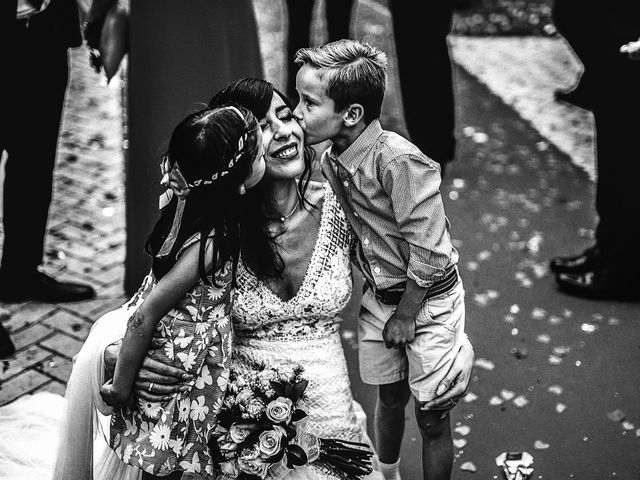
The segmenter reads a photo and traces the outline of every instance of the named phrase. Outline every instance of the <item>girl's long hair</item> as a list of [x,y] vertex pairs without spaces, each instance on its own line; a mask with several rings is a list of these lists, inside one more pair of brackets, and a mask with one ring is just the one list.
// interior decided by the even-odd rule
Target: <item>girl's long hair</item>
[[[169,204],[163,208],[159,219],[148,238],[145,247],[146,252],[153,256],[152,270],[156,278],[160,279],[175,265],[180,249],[187,240],[195,234],[199,234],[199,273],[204,283],[209,283],[207,276],[223,267],[230,259],[233,263],[232,276],[234,286],[239,256],[253,252],[242,252],[244,248],[254,247],[263,251],[269,247],[269,240],[265,234],[253,237],[250,243],[241,241],[243,236],[255,233],[245,229],[253,211],[259,211],[261,207],[252,196],[239,194],[238,189],[251,173],[254,160],[259,149],[258,124],[253,114],[246,108],[237,105],[237,110],[230,108],[208,108],[189,115],[176,127],[171,137],[166,155],[171,166],[177,166],[189,184],[200,183],[193,187],[187,197],[177,238],[170,253],[163,257],[156,256],[171,230],[178,202],[175,195]],[[208,238],[213,231],[213,272],[205,271],[205,255]],[[267,270],[275,268],[275,257],[264,256],[261,267]],[[247,138],[239,151],[239,140],[245,133]],[[229,168],[229,161],[239,156],[233,167]],[[217,172],[217,178],[206,185],[203,180],[211,180]],[[259,268],[255,273],[261,277],[265,273]],[[229,172],[220,177],[222,171]]]
[[[209,107],[219,107],[230,103],[241,105],[251,111],[257,119],[265,118],[270,106],[274,93],[280,96],[285,104],[293,111],[293,107],[285,95],[276,89],[270,82],[255,78],[243,78],[229,84],[215,95],[209,103]],[[268,225],[270,220],[278,216],[272,197],[266,189],[267,182],[261,182],[248,192],[247,196],[252,198],[252,203],[262,205],[262,209],[257,209],[249,213],[253,218],[254,234],[256,239],[266,235],[273,240],[278,234],[268,234]],[[269,277],[279,276],[284,270],[284,262],[278,253],[272,241],[266,250],[262,244],[253,246],[247,245],[243,254],[243,262],[255,271],[269,272]],[[316,208],[305,196],[313,170],[313,162],[315,155],[315,151],[305,143],[304,152],[304,169],[298,184],[298,189],[303,205],[307,208]],[[276,269],[270,271],[271,259],[275,258]],[[252,237],[243,235],[243,241],[252,242]],[[262,230],[262,235],[258,235],[258,229]]]

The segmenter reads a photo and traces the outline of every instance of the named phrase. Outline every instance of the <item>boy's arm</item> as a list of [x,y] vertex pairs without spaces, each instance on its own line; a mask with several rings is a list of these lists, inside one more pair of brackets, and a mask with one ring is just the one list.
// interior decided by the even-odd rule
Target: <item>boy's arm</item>
[[[113,381],[105,384],[101,390],[101,394],[107,404],[115,407],[125,405],[130,395],[138,372],[151,345],[151,341],[157,325],[161,318],[173,308],[199,280],[198,260],[199,256],[199,246],[197,242],[185,250],[172,268],[158,283],[152,290],[143,303],[129,319],[116,365]],[[205,259],[211,257],[211,249],[207,248]],[[207,260],[205,265],[209,271],[211,265],[211,260]]]
[[410,278],[407,281],[405,290],[398,305],[396,310],[386,323],[382,332],[384,343],[387,348],[395,348],[404,347],[414,339],[415,335],[415,317],[427,291],[427,288],[419,286],[415,281]]
[[415,317],[428,289],[439,277],[443,276],[450,259],[451,251],[444,209],[439,189],[441,180],[437,167],[423,158],[415,155],[400,155],[386,164],[381,173],[382,186],[391,201],[394,216],[400,232],[409,245],[409,260],[407,270],[407,285],[396,310],[385,326],[382,334],[387,348],[404,346],[412,341],[415,335]]

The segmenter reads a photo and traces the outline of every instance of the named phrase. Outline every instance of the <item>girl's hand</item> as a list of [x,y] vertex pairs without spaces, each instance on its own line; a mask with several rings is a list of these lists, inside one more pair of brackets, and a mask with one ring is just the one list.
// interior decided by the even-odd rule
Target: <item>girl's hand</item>
[[100,389],[100,394],[104,402],[108,405],[114,408],[119,408],[124,407],[128,403],[130,396],[130,392],[121,392],[115,389],[113,385],[112,380],[108,380]]
[[456,357],[447,374],[437,388],[437,396],[433,399],[425,404],[421,409],[426,410],[436,407],[442,408],[445,407],[452,408],[467,392],[469,383],[471,376],[475,356],[473,348],[468,343],[461,346]]

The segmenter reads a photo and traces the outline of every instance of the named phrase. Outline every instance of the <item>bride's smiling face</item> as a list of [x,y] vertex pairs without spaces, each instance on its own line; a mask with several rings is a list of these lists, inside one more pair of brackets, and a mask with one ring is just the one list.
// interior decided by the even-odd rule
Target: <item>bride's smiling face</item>
[[287,105],[279,94],[274,93],[266,117],[259,122],[261,127],[266,165],[264,177],[268,179],[287,179],[296,178],[304,172],[304,135],[302,129],[293,115],[292,109]]

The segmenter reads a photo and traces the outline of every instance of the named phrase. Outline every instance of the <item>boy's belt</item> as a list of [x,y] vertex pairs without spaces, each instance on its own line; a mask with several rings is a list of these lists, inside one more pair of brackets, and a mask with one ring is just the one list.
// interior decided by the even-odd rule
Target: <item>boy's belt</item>
[[[442,278],[431,285],[425,294],[424,299],[432,298],[447,292],[457,283],[458,277],[457,269],[453,266]],[[378,290],[375,293],[376,298],[382,303],[389,305],[397,305],[399,302],[405,290],[406,282],[384,289]]]

